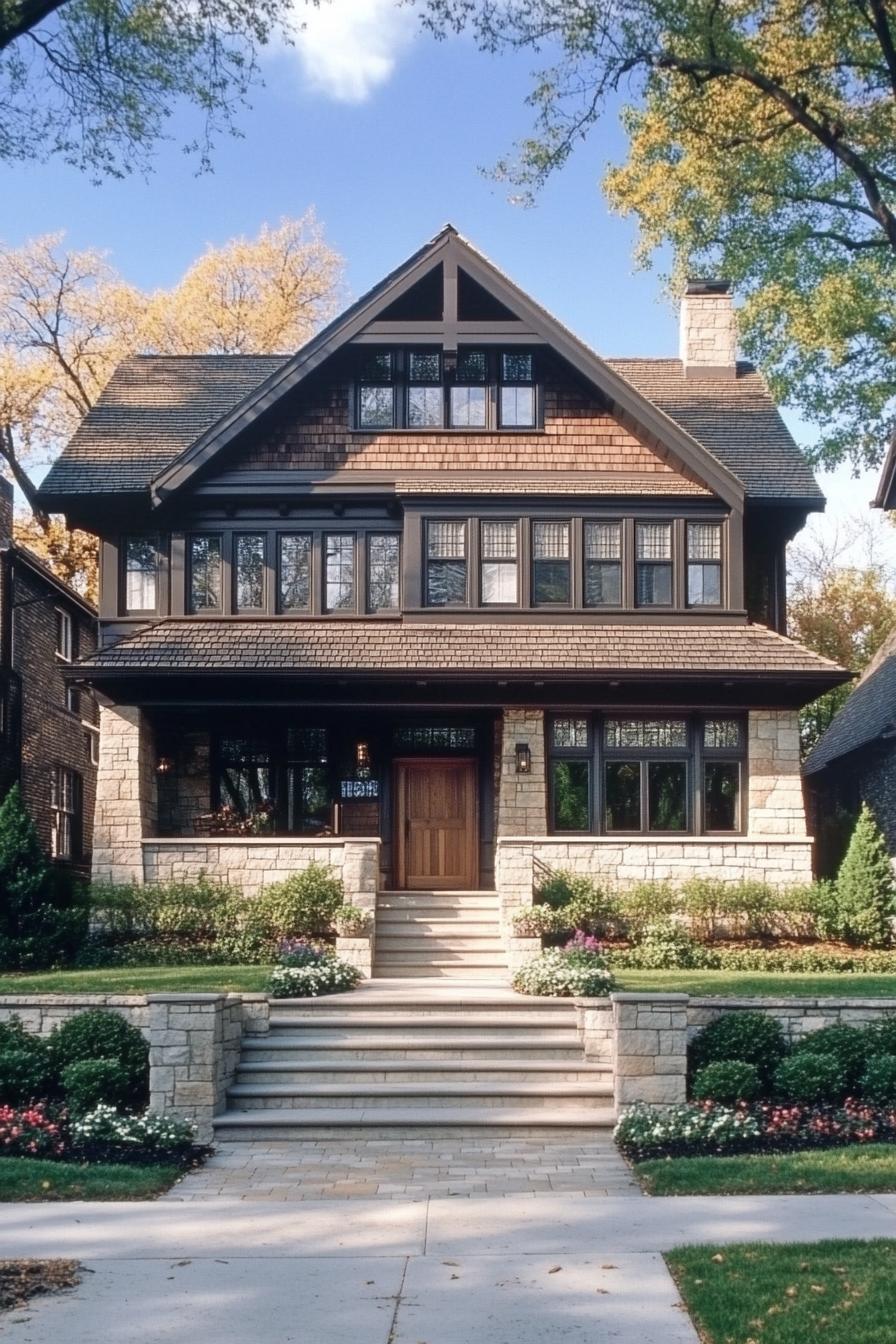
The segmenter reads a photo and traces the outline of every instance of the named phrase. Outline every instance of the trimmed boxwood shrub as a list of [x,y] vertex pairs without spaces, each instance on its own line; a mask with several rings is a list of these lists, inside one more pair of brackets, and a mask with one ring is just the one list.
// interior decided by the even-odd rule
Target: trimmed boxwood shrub
[[56,1076],[60,1078],[69,1065],[80,1061],[115,1060],[120,1064],[127,1080],[124,1101],[130,1107],[135,1109],[146,1104],[148,1097],[149,1069],[149,1047],[140,1032],[117,1013],[101,1009],[91,1009],[71,1017],[54,1029],[49,1040],[50,1063]]
[[689,1051],[689,1067],[694,1073],[709,1064],[725,1060],[737,1060],[756,1065],[762,1087],[766,1087],[787,1051],[782,1028],[776,1019],[762,1012],[747,1010],[722,1014],[701,1031],[691,1044]]
[[19,1107],[46,1097],[50,1083],[50,1071],[46,1055],[26,1049],[8,1048],[0,1051],[0,1105]]
[[699,960],[699,947],[683,927],[672,920],[661,920],[646,926],[637,945],[641,966],[645,969],[689,969]]
[[63,1071],[61,1080],[64,1100],[72,1116],[81,1116],[104,1104],[123,1109],[127,1108],[131,1089],[128,1072],[119,1060],[106,1058],[79,1060],[67,1066]]
[[851,1093],[855,1090],[864,1071],[869,1051],[869,1040],[866,1032],[844,1024],[835,1024],[807,1034],[794,1048],[793,1055],[798,1056],[808,1052],[832,1057],[837,1060],[844,1074],[846,1090]]
[[726,1060],[707,1065],[696,1074],[692,1087],[692,1096],[698,1100],[711,1100],[723,1104],[733,1105],[741,1101],[751,1101],[759,1095],[760,1081],[756,1065],[740,1060]]
[[342,880],[334,870],[318,864],[311,864],[306,869],[264,889],[254,902],[254,915],[268,926],[268,932],[276,937],[321,937],[332,933],[337,910],[344,904],[345,894]]
[[865,1099],[883,1105],[891,1105],[896,1103],[896,1054],[882,1054],[873,1056],[868,1059],[860,1083],[861,1096]]
[[782,1061],[775,1070],[774,1079],[775,1091],[782,1100],[809,1104],[822,1102],[832,1104],[842,1099],[846,1091],[846,1079],[843,1067],[835,1057],[806,1050]]

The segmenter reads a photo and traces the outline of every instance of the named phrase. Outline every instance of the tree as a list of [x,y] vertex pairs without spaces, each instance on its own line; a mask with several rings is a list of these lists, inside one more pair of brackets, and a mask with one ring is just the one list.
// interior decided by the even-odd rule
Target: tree
[[553,64],[539,72],[529,100],[536,113],[536,132],[520,146],[517,161],[499,163],[498,174],[529,193],[538,189],[621,96],[629,100],[621,115],[629,146],[627,162],[610,170],[604,184],[613,207],[636,218],[640,229],[639,259],[645,264],[663,244],[669,247],[668,283],[678,289],[684,274],[721,273],[733,279],[746,301],[740,313],[741,344],[768,374],[775,393],[824,428],[813,455],[830,466],[849,457],[859,467],[879,462],[896,405],[896,13],[889,0],[745,0],[736,6],[712,0],[630,0],[622,6],[601,0],[427,0],[429,23],[438,33],[471,24],[485,50],[551,47],[559,52]]
[[294,350],[337,310],[342,298],[343,260],[328,244],[312,209],[298,219],[283,219],[276,228],[263,227],[256,239],[237,238],[202,255],[172,289],[146,294],[125,282],[99,251],[65,251],[60,233],[39,238],[18,249],[0,249],[0,465],[18,486],[31,511],[17,520],[17,535],[87,596],[96,589],[95,543],[84,533],[68,532],[58,520],[49,520],[38,501],[34,472],[51,463],[101,392],[119,361],[134,353],[267,353]]
[[201,165],[208,168],[215,138],[223,132],[236,133],[236,116],[258,76],[257,51],[278,35],[290,41],[292,4],[285,0],[191,0],[0,0],[0,161],[43,160],[55,154],[96,177],[119,176],[147,167],[153,149],[166,135],[166,123],[176,105],[186,98],[201,114],[201,131],[184,149],[199,155]]
[[71,955],[83,938],[87,928],[87,910],[77,886],[50,867],[42,849],[33,821],[25,806],[19,785],[14,784],[0,805],[0,968],[28,970],[55,964]]
[[892,940],[892,919],[896,909],[896,889],[892,865],[885,841],[868,806],[863,804],[836,880],[835,934],[856,945],[875,947],[888,947]]

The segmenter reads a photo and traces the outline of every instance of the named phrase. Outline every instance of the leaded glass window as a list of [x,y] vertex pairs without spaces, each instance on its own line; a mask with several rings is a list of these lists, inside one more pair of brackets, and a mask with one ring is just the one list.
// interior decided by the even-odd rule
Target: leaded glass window
[[517,523],[512,521],[483,521],[481,525],[480,543],[481,561],[481,600],[483,605],[516,604],[518,597],[518,572],[517,568],[518,528]]
[[443,423],[443,410],[444,404],[441,369],[441,357],[439,351],[409,351],[408,357],[407,423],[410,428],[440,427]]
[[636,524],[636,599],[639,606],[672,605],[672,527],[670,523],[640,523]]
[[553,748],[575,750],[588,748],[590,739],[588,718],[583,717],[559,716],[552,719],[551,730],[551,744]]
[[687,721],[680,719],[633,719],[611,718],[606,720],[604,730],[604,739],[607,749],[671,749],[688,747]]
[[431,606],[464,605],[467,599],[466,541],[466,523],[462,521],[429,521],[426,530],[426,603]]
[[125,608],[127,612],[155,611],[157,604],[157,587],[158,559],[156,539],[152,537],[127,537],[125,541]]
[[265,604],[265,536],[261,534],[244,534],[236,536],[234,565],[236,606],[238,610],[262,610]]
[[392,428],[395,418],[394,375],[394,354],[387,350],[371,350],[364,353],[361,363],[358,392],[358,423],[361,428]]
[[328,611],[340,611],[353,610],[355,606],[355,535],[350,533],[329,534],[325,539],[325,606]]
[[568,520],[558,521],[535,521],[532,526],[533,572],[533,604],[538,605],[567,605],[571,596],[570,571],[570,524]]
[[189,586],[191,611],[196,612],[220,610],[222,598],[222,548],[220,536],[204,534],[191,536],[189,544]]
[[311,568],[312,538],[310,533],[282,534],[279,539],[279,573],[278,577],[279,607],[282,612],[309,610],[311,602]]
[[584,529],[585,575],[584,596],[586,606],[619,606],[622,601],[622,531],[620,522],[586,522]]
[[454,382],[450,389],[451,426],[462,428],[485,428],[487,417],[487,382],[488,364],[486,352],[481,350],[467,350],[459,352]]
[[367,559],[368,567],[367,590],[367,606],[369,611],[396,610],[399,606],[399,537],[397,533],[369,534],[367,541]]
[[463,725],[428,725],[408,724],[397,726],[393,731],[393,742],[395,747],[409,750],[434,751],[474,751],[477,744],[477,733],[475,727]]
[[687,576],[688,604],[692,606],[720,606],[722,601],[722,536],[721,525],[717,523],[687,523]]
[[741,746],[741,723],[738,719],[724,718],[705,719],[703,739],[705,750],[736,749]]
[[500,423],[502,427],[529,427],[535,425],[536,411],[532,353],[527,352],[505,351],[500,355],[500,383],[499,406]]

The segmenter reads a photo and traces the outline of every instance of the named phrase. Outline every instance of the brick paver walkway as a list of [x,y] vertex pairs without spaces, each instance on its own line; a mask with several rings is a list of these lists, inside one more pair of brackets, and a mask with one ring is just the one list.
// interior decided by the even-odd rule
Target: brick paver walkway
[[435,1196],[475,1196],[562,1193],[572,1196],[599,1196],[637,1195],[640,1190],[607,1134],[588,1139],[577,1136],[546,1139],[472,1138],[392,1139],[337,1141],[288,1141],[264,1143],[221,1143],[206,1165],[177,1184],[165,1198],[171,1200],[200,1200],[215,1197],[276,1201],[382,1197],[396,1199]]

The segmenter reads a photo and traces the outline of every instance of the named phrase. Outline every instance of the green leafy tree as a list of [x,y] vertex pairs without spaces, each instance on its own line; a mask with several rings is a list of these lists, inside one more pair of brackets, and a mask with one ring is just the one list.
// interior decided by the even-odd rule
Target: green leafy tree
[[896,398],[896,11],[889,0],[747,0],[733,5],[713,0],[561,0],[426,0],[429,25],[438,33],[471,25],[483,49],[550,51],[553,60],[537,72],[529,101],[536,115],[535,131],[496,172],[528,195],[537,190],[607,112],[620,108],[628,143],[627,161],[610,169],[604,183],[613,207],[636,218],[640,230],[639,259],[646,263],[661,246],[672,259],[666,278],[677,287],[685,273],[725,273],[746,299],[740,314],[741,344],[766,372],[777,395],[824,428],[815,456],[830,465],[850,457],[858,466],[880,461]]
[[885,841],[868,806],[863,804],[850,843],[836,880],[836,913],[839,935],[846,941],[856,945],[874,947],[888,946],[892,940],[892,920],[896,910],[896,889],[892,865]]
[[56,877],[45,856],[32,820],[24,804],[19,786],[15,783],[0,806],[0,969],[30,969],[52,964],[68,956],[79,943],[85,931],[86,920],[85,911],[73,898],[75,893]]

